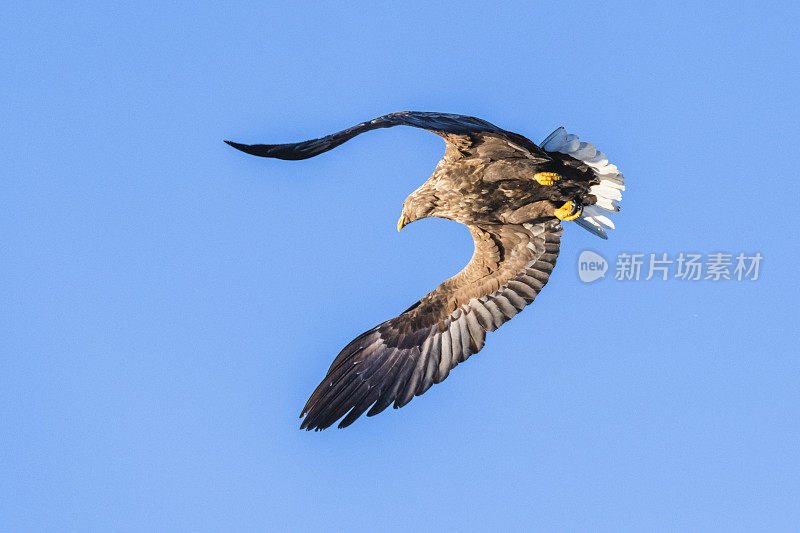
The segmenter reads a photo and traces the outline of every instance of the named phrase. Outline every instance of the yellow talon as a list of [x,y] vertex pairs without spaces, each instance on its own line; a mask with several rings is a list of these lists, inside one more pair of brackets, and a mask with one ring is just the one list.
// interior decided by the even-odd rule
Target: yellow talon
[[557,181],[561,179],[561,177],[559,174],[551,172],[539,172],[534,175],[534,179],[541,185],[546,186],[551,186]]
[[578,218],[581,214],[581,210],[574,211],[573,201],[567,201],[563,206],[555,210],[554,213],[557,218],[564,221],[572,221]]

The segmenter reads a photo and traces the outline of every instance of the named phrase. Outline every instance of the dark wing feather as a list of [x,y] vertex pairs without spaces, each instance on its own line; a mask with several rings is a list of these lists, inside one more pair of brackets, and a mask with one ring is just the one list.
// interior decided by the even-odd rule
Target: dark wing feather
[[404,111],[388,114],[321,138],[296,143],[280,144],[260,144],[248,145],[225,140],[230,146],[252,155],[289,160],[307,159],[330,150],[360,134],[371,130],[402,125],[415,127],[427,130],[442,136],[448,143],[467,149],[478,141],[484,142],[486,137],[498,138],[507,149],[510,145],[524,152],[545,159],[549,159],[548,155],[530,140],[518,134],[506,131],[482,119],[463,115],[429,112]]
[[378,414],[391,404],[397,409],[446,378],[452,368],[483,348],[486,331],[493,331],[530,304],[547,282],[558,255],[562,228],[556,219],[537,224],[469,227],[475,241],[475,252],[470,262],[460,273],[446,281],[399,316],[383,323],[356,338],[335,358],[325,378],[313,393],[301,413],[303,429],[325,429],[344,416],[338,427],[346,427],[368,410],[367,416]]

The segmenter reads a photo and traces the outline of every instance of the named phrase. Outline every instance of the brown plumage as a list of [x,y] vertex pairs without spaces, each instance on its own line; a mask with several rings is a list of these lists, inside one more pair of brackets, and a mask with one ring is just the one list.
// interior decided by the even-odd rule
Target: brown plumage
[[[562,227],[556,210],[569,201],[577,213],[598,200],[589,190],[600,183],[606,159],[589,144],[594,160],[583,160],[561,152],[544,150],[524,137],[477,118],[443,113],[403,112],[386,115],[320,139],[290,144],[268,145],[245,145],[227,141],[231,146],[254,155],[284,159],[304,159],[325,152],[363,132],[402,124],[425,129],[444,137],[447,150],[430,178],[404,201],[398,228],[424,217],[442,217],[462,223],[468,226],[475,243],[474,255],[466,267],[395,318],[389,320],[360,335],[341,351],[301,412],[303,429],[325,429],[344,416],[338,427],[346,427],[365,412],[372,417],[393,403],[397,409],[446,378],[452,368],[483,348],[486,331],[493,331],[531,303],[546,283],[558,257]],[[550,185],[541,185],[533,176],[544,172],[556,174],[561,178]]]

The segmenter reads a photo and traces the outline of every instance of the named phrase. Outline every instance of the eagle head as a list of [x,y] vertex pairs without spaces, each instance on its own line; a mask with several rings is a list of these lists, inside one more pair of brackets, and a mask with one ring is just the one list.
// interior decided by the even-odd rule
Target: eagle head
[[435,216],[436,206],[436,196],[423,185],[407,197],[403,204],[401,215],[397,225],[398,232],[408,224],[414,221],[431,216]]

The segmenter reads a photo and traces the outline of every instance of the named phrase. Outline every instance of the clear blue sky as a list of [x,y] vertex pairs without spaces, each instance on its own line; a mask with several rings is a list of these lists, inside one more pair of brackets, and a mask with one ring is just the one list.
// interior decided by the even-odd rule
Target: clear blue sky
[[[800,523],[800,364],[798,349],[798,80],[797,7],[787,3],[618,3],[577,1],[546,6],[527,3],[405,3],[398,7],[269,4],[198,5],[10,4],[3,11],[0,125],[0,529],[101,531],[436,530],[796,530]],[[357,334],[396,314],[466,264],[472,247],[467,229],[449,221],[427,220],[395,232],[402,200],[430,175],[444,148],[439,137],[409,127],[375,131],[305,163],[250,158],[221,143],[226,138],[247,142],[287,142],[320,136],[378,115],[406,109],[473,114],[538,141],[560,124],[595,144],[623,169],[629,185],[612,239],[603,241],[572,225],[566,229],[558,267],[536,303],[487,339],[486,348],[409,406],[324,433],[299,432],[298,412],[338,351]],[[757,282],[579,282],[576,259],[587,247],[611,258],[622,252],[760,252],[765,259]]]

